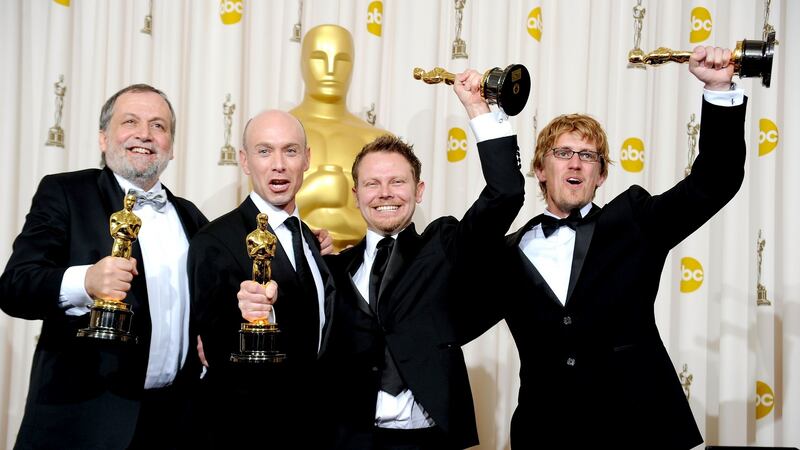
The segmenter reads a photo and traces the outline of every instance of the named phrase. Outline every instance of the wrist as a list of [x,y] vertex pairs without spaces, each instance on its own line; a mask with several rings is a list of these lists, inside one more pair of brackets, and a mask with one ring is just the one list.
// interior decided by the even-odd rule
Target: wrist
[[726,81],[722,82],[705,83],[704,89],[711,91],[728,91],[736,89],[736,84],[731,81]]

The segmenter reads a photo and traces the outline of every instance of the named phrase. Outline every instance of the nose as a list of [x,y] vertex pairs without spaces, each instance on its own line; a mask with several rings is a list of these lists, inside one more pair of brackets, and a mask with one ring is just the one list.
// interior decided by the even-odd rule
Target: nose
[[278,172],[284,172],[286,168],[286,164],[285,155],[280,151],[275,151],[272,156],[271,161],[272,159],[272,170]]
[[151,129],[149,124],[143,121],[141,121],[137,126],[135,132],[135,137],[140,140],[145,142],[151,140],[152,134]]
[[573,153],[572,157],[567,161],[567,164],[569,168],[573,168],[578,169],[582,167],[582,161],[581,163],[580,157],[578,153]]
[[333,75],[335,70],[335,54],[331,53],[326,54],[326,62],[327,60],[326,69],[326,74],[329,75]]

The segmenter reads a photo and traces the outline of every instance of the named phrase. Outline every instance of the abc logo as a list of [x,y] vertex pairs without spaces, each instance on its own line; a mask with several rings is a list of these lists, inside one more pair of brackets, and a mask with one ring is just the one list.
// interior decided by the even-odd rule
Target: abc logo
[[775,123],[768,119],[762,118],[759,122],[759,156],[765,155],[773,151],[777,147],[779,136],[778,128]]
[[704,274],[702,266],[696,259],[689,257],[685,257],[681,259],[681,274],[680,291],[684,293],[692,292],[698,289],[702,284],[704,278]]
[[222,22],[227,25],[236,24],[241,20],[244,8],[243,0],[220,0],[220,7],[219,11]]
[[711,14],[706,8],[700,7],[695,7],[691,12],[691,22],[690,43],[696,43],[704,41],[709,38],[712,28]]
[[756,390],[756,420],[761,419],[767,416],[772,410],[774,406],[774,394],[769,385],[761,381],[757,381]]
[[70,7],[70,0],[54,0],[55,3],[60,4],[64,6]]
[[527,20],[527,25],[526,25],[528,33],[537,41],[541,41],[541,38],[543,29],[541,11],[541,7],[535,7],[529,14]]
[[382,22],[383,8],[382,1],[373,1],[368,5],[367,22],[367,28],[368,32],[373,34],[377,36],[381,36],[382,32]]
[[631,172],[639,172],[643,170],[644,166],[644,144],[642,140],[636,137],[632,137],[625,140],[622,145],[620,155],[621,164],[624,170]]
[[449,162],[457,162],[462,160],[465,158],[467,150],[467,137],[465,131],[457,126],[448,130],[447,149],[447,157]]

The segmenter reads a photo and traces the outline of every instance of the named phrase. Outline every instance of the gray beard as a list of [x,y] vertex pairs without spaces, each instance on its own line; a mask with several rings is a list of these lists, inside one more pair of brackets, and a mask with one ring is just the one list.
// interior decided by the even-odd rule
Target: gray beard
[[158,179],[160,175],[167,167],[169,160],[160,161],[149,166],[142,170],[137,170],[133,167],[129,165],[128,161],[123,158],[118,159],[114,157],[109,158],[106,154],[106,165],[115,173],[129,181],[144,190],[153,185]]

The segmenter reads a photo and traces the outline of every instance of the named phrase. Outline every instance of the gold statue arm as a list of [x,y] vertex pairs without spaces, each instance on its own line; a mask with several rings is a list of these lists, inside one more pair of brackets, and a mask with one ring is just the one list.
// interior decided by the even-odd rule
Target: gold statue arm
[[414,68],[413,73],[414,79],[421,80],[428,84],[435,84],[444,83],[448,85],[453,85],[455,80],[455,75],[440,67],[436,67],[432,70],[427,72],[420,68]]
[[670,62],[683,63],[687,63],[692,53],[691,51],[672,50],[664,47],[660,47],[655,50],[645,54],[641,49],[637,48],[631,50],[628,55],[628,61],[632,64],[661,65]]

